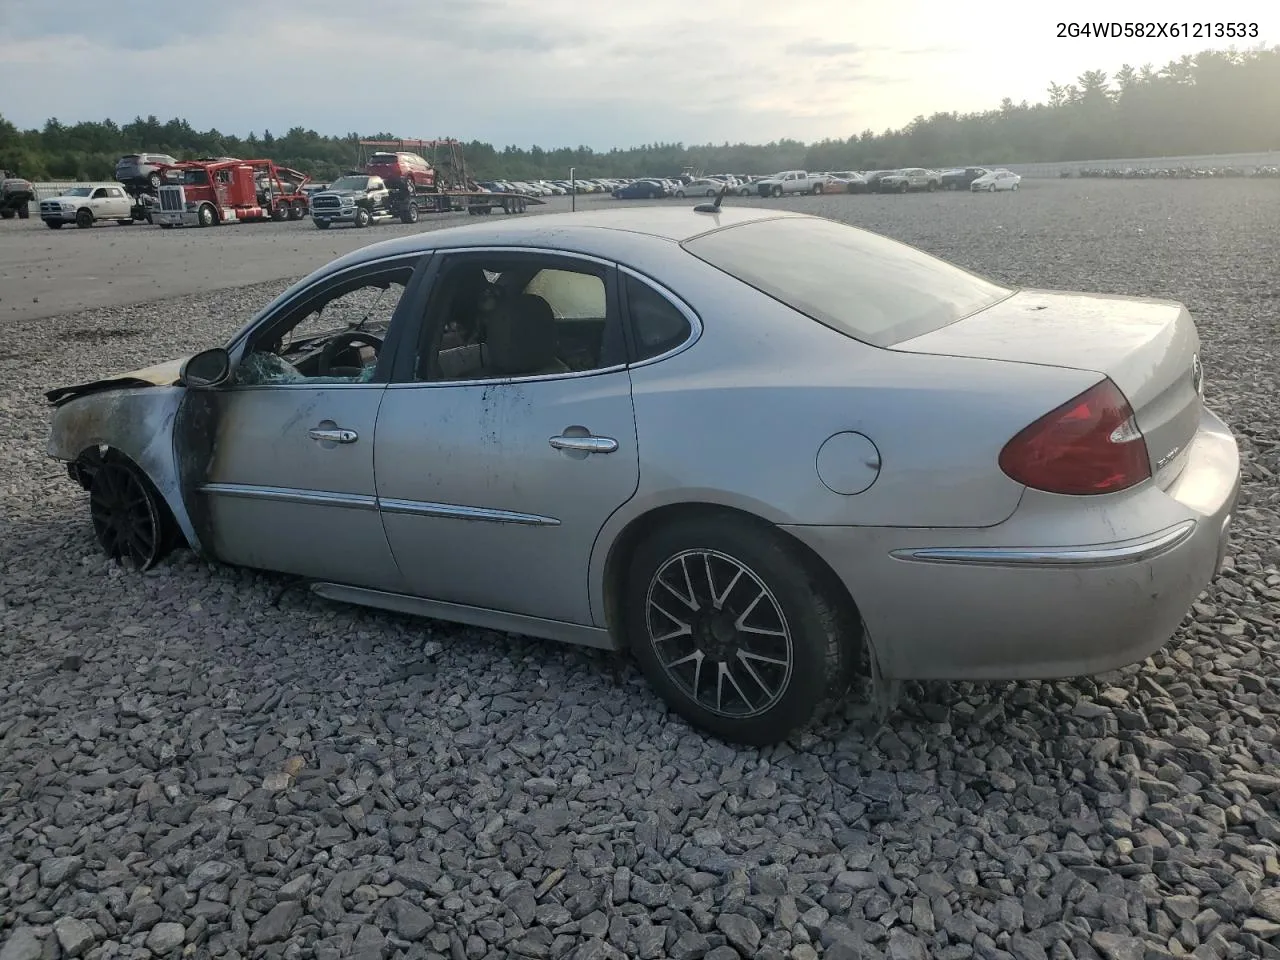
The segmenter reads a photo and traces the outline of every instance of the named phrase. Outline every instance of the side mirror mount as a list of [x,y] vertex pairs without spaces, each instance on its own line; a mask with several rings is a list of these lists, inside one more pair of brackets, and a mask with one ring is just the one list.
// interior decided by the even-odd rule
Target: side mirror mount
[[192,356],[185,361],[180,372],[180,383],[189,388],[206,388],[218,386],[227,380],[231,372],[231,360],[228,351],[221,346],[203,351]]

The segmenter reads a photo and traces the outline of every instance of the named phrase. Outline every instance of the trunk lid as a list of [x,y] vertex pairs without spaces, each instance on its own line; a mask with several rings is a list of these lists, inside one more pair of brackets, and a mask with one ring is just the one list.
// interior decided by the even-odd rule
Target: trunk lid
[[892,350],[1054,366],[1091,371],[1110,378],[1127,397],[1148,446],[1153,476],[1162,487],[1172,482],[1185,464],[1186,449],[1199,426],[1202,400],[1198,334],[1188,310],[1178,302],[1132,297],[1024,289],[997,304],[943,328],[897,344]]

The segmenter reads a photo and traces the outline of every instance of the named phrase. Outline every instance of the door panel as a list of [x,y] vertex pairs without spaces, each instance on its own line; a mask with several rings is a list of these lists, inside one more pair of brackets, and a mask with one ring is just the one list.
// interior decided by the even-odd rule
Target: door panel
[[[313,578],[390,590],[401,590],[402,584],[377,512],[373,471],[374,430],[384,385],[291,385],[228,387],[188,394],[189,403],[210,405],[212,416],[187,416],[185,423],[211,423],[213,451],[202,483],[196,485],[194,502],[216,557],[226,562]],[[342,441],[312,438],[315,429],[349,432]]]
[[[591,550],[606,519],[635,493],[638,482],[638,454],[629,374],[623,369],[593,375],[494,383],[400,384],[389,387],[378,418],[375,456],[378,493],[386,535],[411,592],[429,598],[581,624],[591,624],[587,573]],[[589,434],[617,441],[614,452],[590,453],[553,447],[552,437]]]

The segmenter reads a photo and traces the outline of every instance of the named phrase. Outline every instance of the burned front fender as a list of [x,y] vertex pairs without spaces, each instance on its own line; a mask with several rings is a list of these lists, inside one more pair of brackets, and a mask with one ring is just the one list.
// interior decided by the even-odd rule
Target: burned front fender
[[178,386],[151,386],[139,388],[103,390],[64,401],[54,409],[46,451],[53,458],[73,464],[87,453],[95,452],[102,447],[110,447],[131,460],[146,474],[168,506],[180,530],[195,551],[202,552],[200,540],[184,499],[178,450],[175,441],[175,426],[179,420],[187,390]]

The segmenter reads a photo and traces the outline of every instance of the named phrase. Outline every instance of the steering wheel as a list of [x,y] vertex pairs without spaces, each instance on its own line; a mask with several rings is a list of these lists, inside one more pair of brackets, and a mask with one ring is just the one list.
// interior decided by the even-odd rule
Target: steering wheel
[[[382,338],[364,331],[354,330],[340,333],[328,340],[322,350],[318,359],[318,376],[354,376],[359,374],[362,368],[332,367],[333,361],[342,351],[357,345],[364,345],[372,347],[376,353],[380,352],[384,342]],[[335,370],[344,371],[336,374]]]

